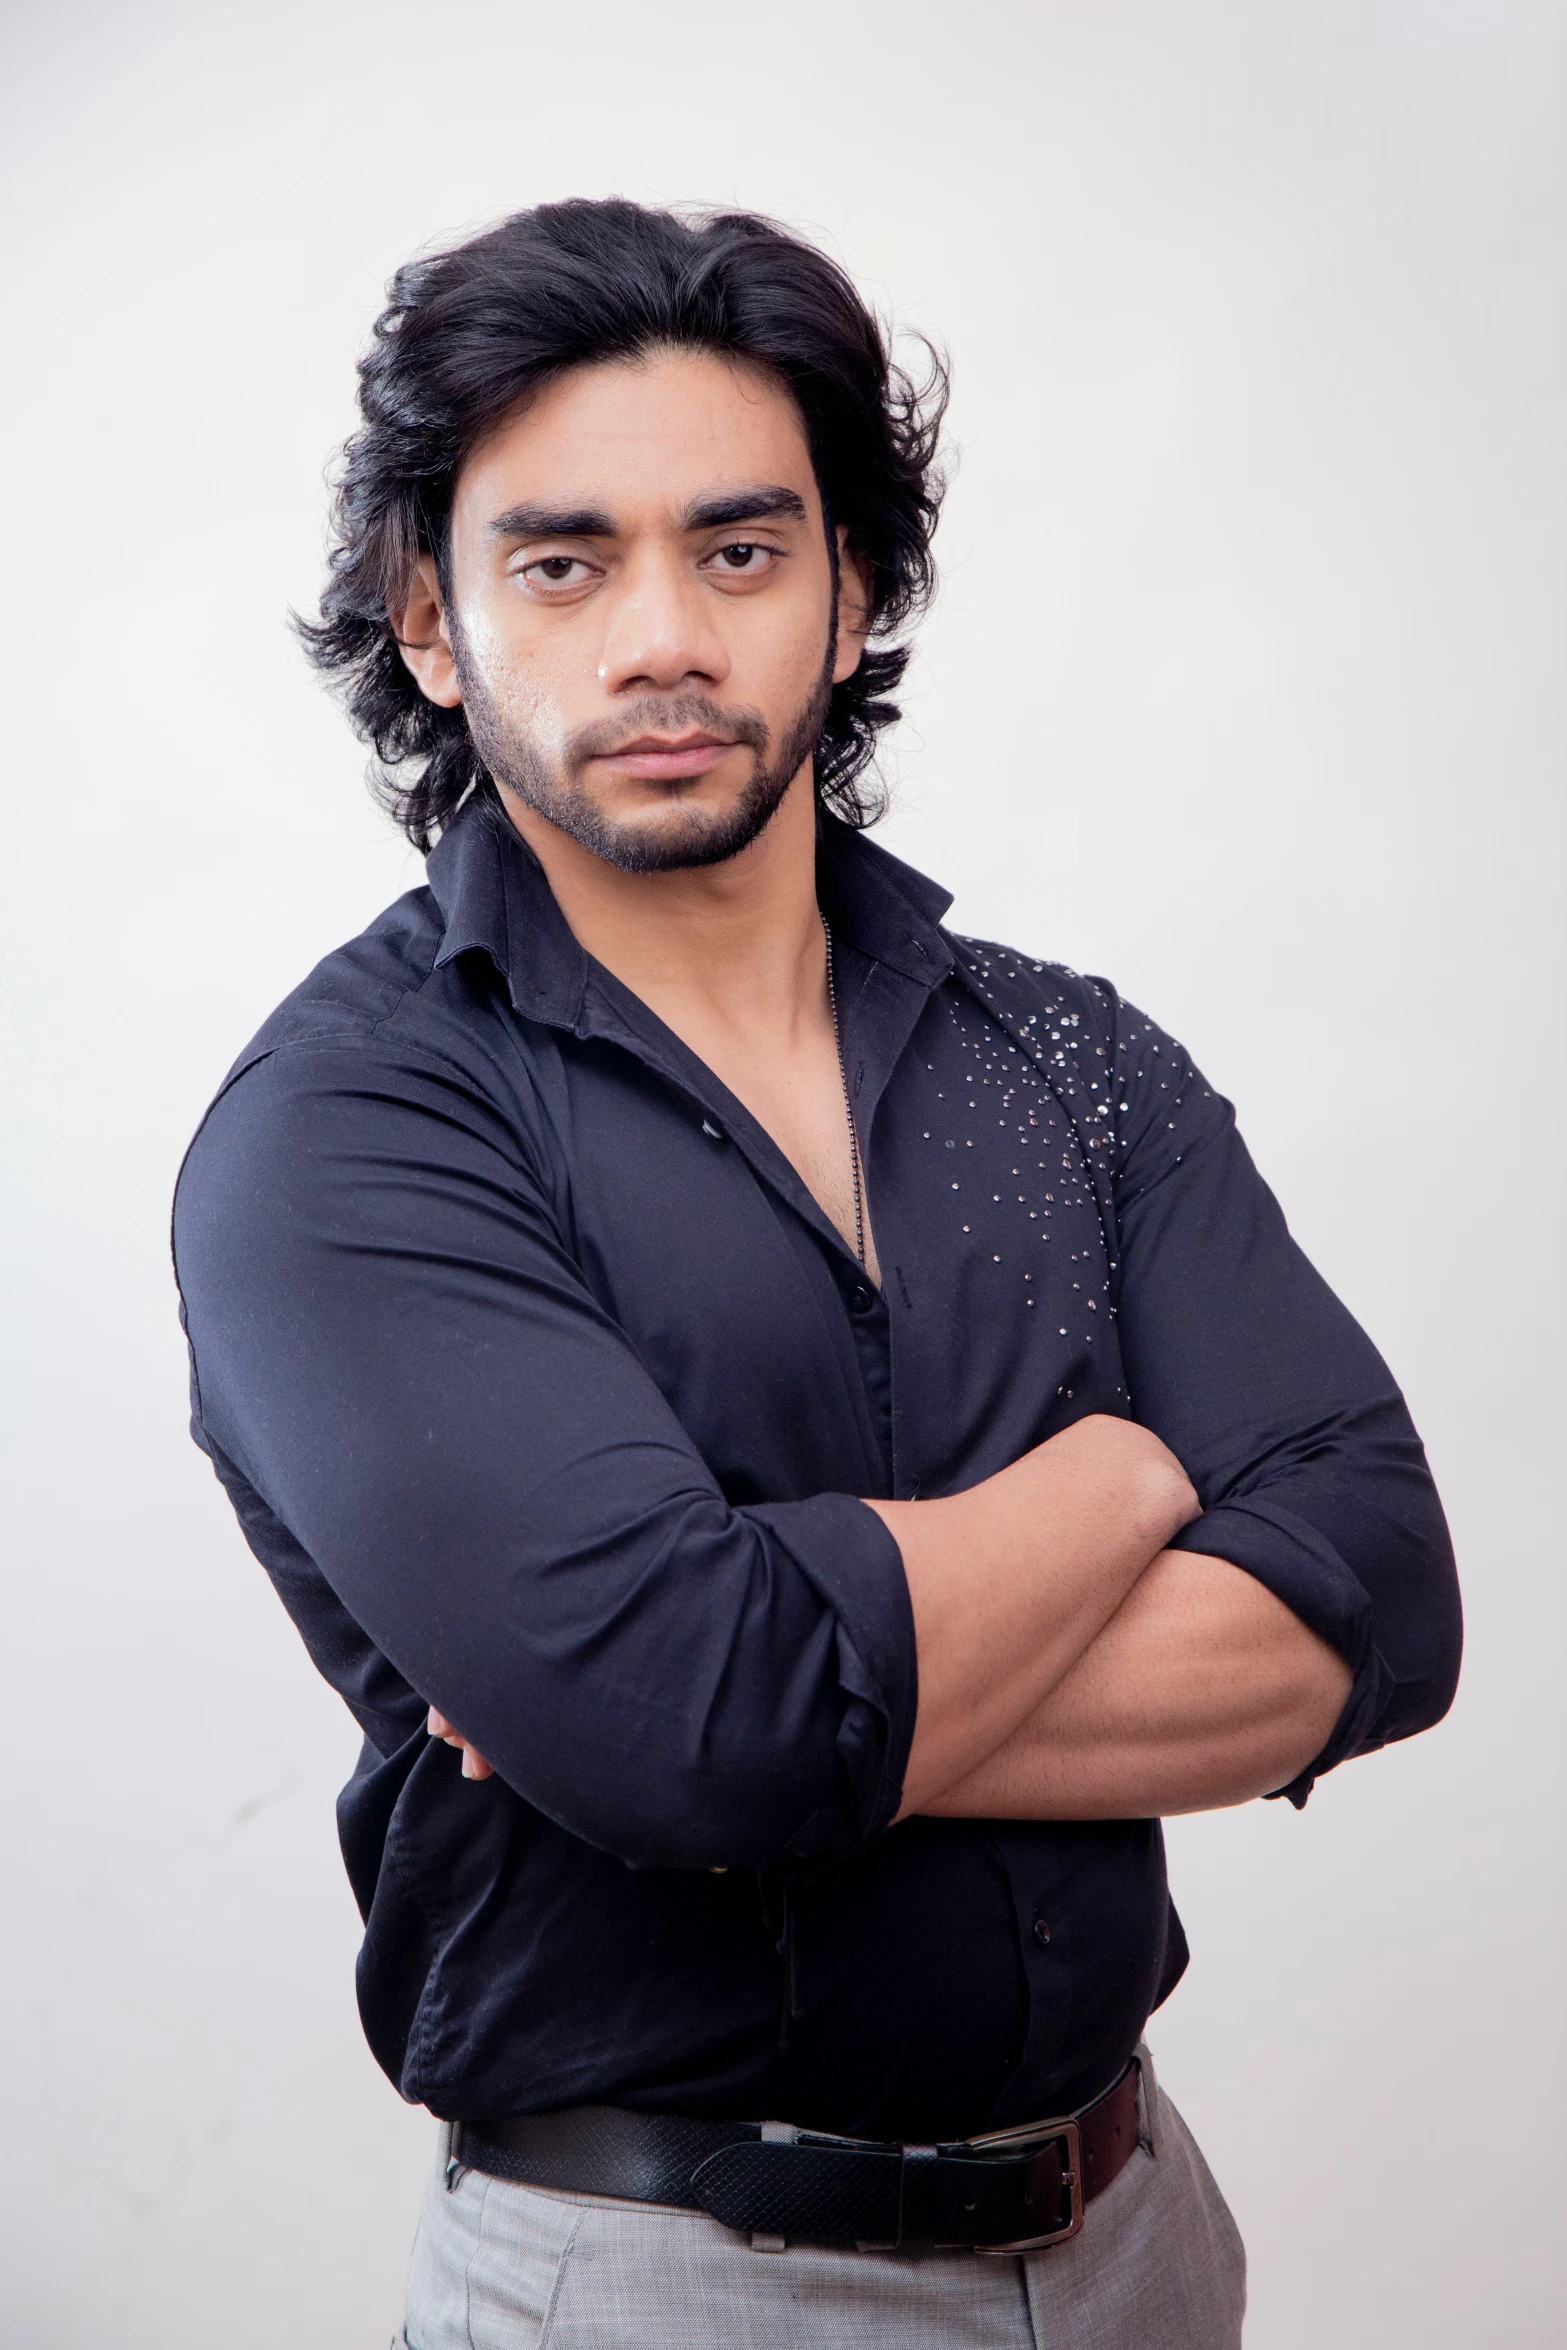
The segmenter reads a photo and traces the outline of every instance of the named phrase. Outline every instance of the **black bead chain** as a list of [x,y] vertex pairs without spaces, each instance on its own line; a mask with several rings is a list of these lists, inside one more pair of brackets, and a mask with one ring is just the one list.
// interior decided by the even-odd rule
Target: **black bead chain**
[[863,1270],[866,1263],[864,1239],[864,1208],[860,1149],[844,1059],[835,977],[833,936],[824,916],[823,925],[826,948],[827,983],[839,1070],[849,1134],[855,1222],[855,1253]]

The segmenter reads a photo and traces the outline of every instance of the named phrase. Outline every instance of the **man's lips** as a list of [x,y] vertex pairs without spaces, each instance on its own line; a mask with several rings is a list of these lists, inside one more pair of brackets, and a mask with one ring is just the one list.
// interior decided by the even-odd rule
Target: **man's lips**
[[648,781],[669,781],[698,777],[710,771],[735,745],[732,740],[699,733],[670,739],[646,735],[601,756],[599,762],[623,774]]

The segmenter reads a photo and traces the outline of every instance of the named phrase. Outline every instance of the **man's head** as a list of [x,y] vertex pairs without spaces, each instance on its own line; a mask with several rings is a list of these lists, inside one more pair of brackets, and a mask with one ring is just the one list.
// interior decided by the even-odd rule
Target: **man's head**
[[351,716],[378,756],[380,792],[418,846],[426,847],[470,790],[495,780],[603,857],[634,871],[717,861],[754,839],[808,758],[821,796],[851,821],[866,822],[877,804],[859,781],[909,655],[900,647],[866,648],[919,611],[933,583],[929,545],[941,494],[933,460],[945,385],[938,367],[923,395],[890,362],[878,326],[834,263],[770,224],[744,215],[691,221],[617,201],[541,206],[454,250],[400,270],[361,371],[362,430],[348,444],[322,621],[302,631],[315,661],[340,679]]

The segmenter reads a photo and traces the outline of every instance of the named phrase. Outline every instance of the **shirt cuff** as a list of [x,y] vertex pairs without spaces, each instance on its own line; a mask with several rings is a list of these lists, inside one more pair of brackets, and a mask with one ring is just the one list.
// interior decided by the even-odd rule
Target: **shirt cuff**
[[888,1826],[898,1810],[917,1709],[917,1661],[912,1610],[900,1548],[878,1514],[857,1498],[829,1493],[798,1504],[748,1505],[741,1514],[763,1525],[829,1607],[837,1622],[836,1657],[841,1704],[836,1744],[841,1801],[812,1814],[788,1840],[782,1856],[786,1864],[818,1860],[871,1840]]
[[1355,1677],[1340,1715],[1322,1750],[1290,1784],[1272,1792],[1302,1808],[1316,1779],[1341,1762],[1382,1745],[1379,1729],[1395,1687],[1393,1674],[1374,1642],[1370,1595],[1326,1538],[1303,1518],[1264,1494],[1218,1504],[1172,1540],[1169,1548],[1219,1557],[1251,1574],[1345,1659]]

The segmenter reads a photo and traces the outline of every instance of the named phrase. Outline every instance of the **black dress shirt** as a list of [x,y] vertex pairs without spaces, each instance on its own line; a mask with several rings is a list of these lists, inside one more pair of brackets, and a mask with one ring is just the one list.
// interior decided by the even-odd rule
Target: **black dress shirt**
[[[373,2051],[406,2096],[455,2117],[603,2102],[930,2141],[1065,2109],[1106,2085],[1186,1963],[1155,1820],[1062,1825],[894,1819],[916,1706],[916,1653],[898,1547],[860,1496],[932,1496],[970,1486],[1087,1412],[1135,1414],[1181,1458],[1206,1512],[1179,1540],[1254,1574],[1349,1661],[1355,1685],[1315,1772],[1438,1719],[1456,1680],[1459,1622],[1450,1546],[1418,1439],[1379,1356],[1296,1249],[1232,1122],[1181,1048],[1103,983],[941,930],[947,895],[867,841],[823,819],[818,888],[835,937],[843,1039],[884,1283],[877,1291],[775,1144],[703,1064],[574,940],[535,860],[492,804],[473,805],[445,835],[419,888],[315,970],[242,1054],[193,1142],[176,1200],[175,1251],[191,1348],[195,1430],[316,1663],[354,1711],[366,1743],[340,1805],[341,1843],[366,1923],[358,1992]],[[463,1728],[499,1775],[475,1784],[423,1726],[429,1701]]]

